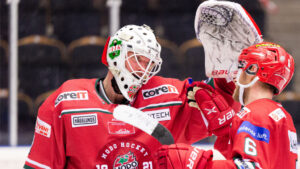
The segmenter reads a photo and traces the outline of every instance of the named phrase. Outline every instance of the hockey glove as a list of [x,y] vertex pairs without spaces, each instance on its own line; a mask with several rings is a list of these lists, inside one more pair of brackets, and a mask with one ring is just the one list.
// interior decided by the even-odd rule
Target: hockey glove
[[210,150],[207,151],[199,149],[199,148],[184,144],[174,144],[170,145],[164,145],[160,147],[156,155],[158,163],[158,168],[163,169],[205,169],[207,162],[212,160],[213,152]]
[[229,126],[233,117],[235,113],[235,111],[229,106],[227,102],[221,94],[217,91],[207,84],[202,82],[193,82],[188,89],[187,97],[188,99],[189,106],[192,107],[196,108],[201,112],[204,122],[207,127],[209,132],[211,132],[217,136],[221,136],[227,134],[229,130]]

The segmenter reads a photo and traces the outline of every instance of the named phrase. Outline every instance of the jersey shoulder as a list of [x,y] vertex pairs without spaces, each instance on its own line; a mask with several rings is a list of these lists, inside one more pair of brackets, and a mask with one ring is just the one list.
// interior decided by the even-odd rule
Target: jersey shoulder
[[181,81],[177,79],[171,78],[166,78],[158,76],[154,76],[149,80],[147,84],[143,85],[141,89],[140,90],[139,95],[141,95],[143,100],[150,100],[159,98],[170,97],[179,95],[183,92],[185,88],[183,87],[185,86],[187,82],[185,81]]
[[95,93],[92,91],[95,91],[95,87],[96,79],[73,79],[65,82],[54,92],[45,100],[41,107],[43,109],[54,109],[52,110],[58,109],[62,109],[62,105],[67,102],[69,106],[70,105],[74,102],[76,101],[77,103],[82,100],[88,100],[91,93]]
[[261,99],[253,102],[245,106],[237,115],[242,121],[249,121],[253,122],[257,124],[266,125],[280,125],[287,122],[292,124],[292,120],[290,114],[283,108],[281,104],[269,99]]

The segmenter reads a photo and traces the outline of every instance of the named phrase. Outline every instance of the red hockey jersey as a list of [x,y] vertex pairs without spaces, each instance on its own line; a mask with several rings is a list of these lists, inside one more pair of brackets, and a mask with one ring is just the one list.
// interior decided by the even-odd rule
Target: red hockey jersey
[[[46,100],[39,109],[35,130],[35,134],[31,149],[25,163],[24,168],[83,169],[131,169],[135,168],[144,169],[151,169],[155,168],[154,153],[161,145],[157,140],[137,128],[113,118],[112,112],[116,104],[112,104],[107,97],[103,89],[102,81],[95,79],[80,79],[67,81]],[[198,110],[189,107],[186,100],[186,87],[188,81],[181,81],[174,79],[163,78],[157,76],[150,79],[149,82],[140,89],[136,100],[132,103],[132,106],[141,109],[150,116],[158,120],[170,130],[176,142],[180,142],[190,144],[208,136],[207,129]]]
[[295,128],[291,116],[280,104],[268,99],[261,99],[253,102],[246,106],[234,117],[230,131],[229,137],[218,138],[215,144],[215,148],[219,150],[228,160],[212,161],[207,168],[218,168],[222,167],[224,169],[247,168],[252,169],[256,168],[263,169],[296,169],[297,155],[297,137]]

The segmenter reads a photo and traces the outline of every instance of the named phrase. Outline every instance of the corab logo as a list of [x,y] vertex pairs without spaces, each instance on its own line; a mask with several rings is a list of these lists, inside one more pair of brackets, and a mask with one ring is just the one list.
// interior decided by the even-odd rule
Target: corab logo
[[142,92],[144,99],[147,99],[158,96],[165,94],[175,93],[178,94],[178,92],[177,88],[171,85],[160,85],[162,86],[158,86],[158,87],[146,90],[142,90]]
[[60,102],[64,101],[77,100],[88,100],[88,92],[86,91],[69,91],[71,92],[66,92],[62,93],[56,98],[55,103],[55,108]]

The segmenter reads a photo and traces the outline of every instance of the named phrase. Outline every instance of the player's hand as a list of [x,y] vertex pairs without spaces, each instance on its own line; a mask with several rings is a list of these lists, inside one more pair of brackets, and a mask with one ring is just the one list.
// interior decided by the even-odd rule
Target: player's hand
[[164,145],[160,147],[156,155],[158,163],[158,168],[163,169],[205,169],[206,163],[212,159],[213,154],[211,150],[206,151],[189,145],[183,144],[173,144],[171,145]]
[[190,107],[193,107],[198,109],[202,114],[203,119],[207,127],[209,132],[211,132],[217,136],[221,136],[227,134],[229,130],[229,126],[233,117],[235,113],[235,112],[228,104],[226,100],[219,92],[215,90],[209,85],[205,83],[201,82],[194,82],[188,87],[187,94],[188,102]]

